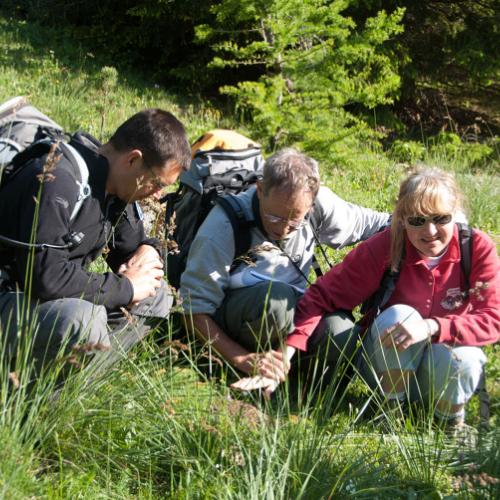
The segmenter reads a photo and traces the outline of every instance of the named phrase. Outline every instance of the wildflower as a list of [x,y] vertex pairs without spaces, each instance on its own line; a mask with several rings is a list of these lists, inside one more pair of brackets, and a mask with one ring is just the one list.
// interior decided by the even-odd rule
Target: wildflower
[[42,174],[38,175],[37,178],[40,183],[45,182],[49,182],[54,181],[55,177],[52,172],[53,172],[55,168],[61,157],[61,155],[58,151],[58,142],[54,142],[51,146],[44,165],[43,167]]
[[10,372],[8,376],[9,379],[15,389],[18,389],[20,386],[20,384],[18,376],[16,373],[17,372]]
[[489,283],[480,281],[476,281],[474,287],[469,290],[469,295],[474,297],[478,300],[480,301],[484,301],[484,298],[481,293],[483,289],[484,290],[485,290],[489,288]]
[[134,325],[136,322],[136,320],[130,312],[124,307],[120,307],[120,309],[127,321],[129,325]]

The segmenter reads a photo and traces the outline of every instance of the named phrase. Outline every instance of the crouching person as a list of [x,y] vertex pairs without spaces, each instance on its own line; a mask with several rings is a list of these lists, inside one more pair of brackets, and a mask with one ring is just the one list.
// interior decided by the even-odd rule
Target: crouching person
[[[309,275],[316,245],[325,244],[335,249],[361,241],[380,230],[388,221],[388,215],[348,203],[337,196],[328,188],[320,186],[319,168],[315,160],[293,149],[283,149],[265,161],[262,179],[253,187],[235,197],[245,217],[245,224],[240,228],[249,240],[249,252],[243,256],[236,255],[235,233],[230,220],[225,211],[218,204],[212,209],[198,231],[190,249],[185,272],[182,274],[180,291],[187,325],[213,349],[242,374],[262,376],[260,388],[268,389],[286,378],[294,348],[286,348],[284,341],[292,326],[295,306],[309,281]],[[347,313],[338,312],[328,323],[333,337],[341,350],[348,343],[352,324]],[[323,353],[327,363],[335,363],[338,357],[334,350],[328,352],[318,344],[317,351]]]
[[[112,351],[107,356],[107,364],[119,359],[120,351],[125,351],[146,334],[150,318],[168,316],[172,298],[163,279],[163,265],[159,242],[146,237],[139,206],[134,202],[149,197],[160,197],[165,187],[173,183],[190,162],[190,149],[183,126],[171,113],[158,109],[148,109],[133,116],[121,125],[106,144],[101,145],[85,134],[76,134],[68,145],[58,143],[39,157],[29,147],[23,154],[27,164],[16,165],[15,174],[3,181],[0,199],[0,266],[2,274],[0,289],[0,320],[3,361],[13,362],[20,344],[30,345],[30,355],[38,368],[56,356],[63,345],[69,348],[84,343]],[[89,264],[104,253],[111,270],[103,273],[89,271]],[[75,178],[75,162],[84,162],[88,171],[88,185],[82,190],[82,182]]]
[[461,212],[461,196],[451,175],[436,169],[426,168],[414,172],[401,185],[390,228],[362,243],[347,255],[344,261],[310,287],[298,305],[295,320],[295,331],[287,338],[287,345],[306,350],[309,338],[322,317],[338,308],[351,309],[372,296],[377,297],[382,279],[387,270],[392,271],[392,287],[388,285],[377,305],[380,313],[374,320],[373,313],[363,319],[368,327],[362,373],[375,390],[380,390],[386,400],[398,402],[416,398],[432,408],[436,416],[451,426],[462,425],[465,405],[477,388],[486,358],[480,346],[498,342],[500,326],[499,261],[494,244],[484,232],[455,224],[456,215]]

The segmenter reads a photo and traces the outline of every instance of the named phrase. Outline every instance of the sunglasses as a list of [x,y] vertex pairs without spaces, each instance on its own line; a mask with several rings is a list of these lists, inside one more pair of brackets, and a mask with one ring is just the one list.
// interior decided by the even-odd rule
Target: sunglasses
[[290,227],[294,229],[298,229],[302,227],[306,224],[306,220],[305,219],[299,220],[301,221],[296,221],[284,218],[270,214],[264,213],[264,217],[265,217],[267,221],[273,224],[285,224]]
[[409,216],[405,219],[408,225],[414,227],[422,227],[429,221],[436,225],[445,225],[451,222],[452,218],[452,214],[446,214],[444,215],[436,215],[428,217],[418,216]]

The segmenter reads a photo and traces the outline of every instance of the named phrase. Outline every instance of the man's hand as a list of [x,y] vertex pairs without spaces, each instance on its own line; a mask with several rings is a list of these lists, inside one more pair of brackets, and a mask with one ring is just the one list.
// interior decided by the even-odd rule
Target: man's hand
[[430,318],[425,320],[407,321],[403,323],[398,323],[386,329],[380,338],[382,345],[387,349],[393,345],[398,351],[402,351],[414,344],[422,341],[429,340],[438,331],[439,327],[438,323]]
[[127,277],[131,282],[133,287],[134,293],[132,301],[130,305],[136,304],[146,298],[155,295],[157,289],[161,286],[161,282],[163,275],[163,263],[158,253],[155,248],[149,245],[141,245],[127,262],[121,265],[118,272]]
[[157,250],[153,246],[144,244],[139,246],[127,262],[120,267],[120,269],[129,267],[137,264],[139,265],[142,263],[149,263],[157,265],[158,264],[162,266],[163,262]]

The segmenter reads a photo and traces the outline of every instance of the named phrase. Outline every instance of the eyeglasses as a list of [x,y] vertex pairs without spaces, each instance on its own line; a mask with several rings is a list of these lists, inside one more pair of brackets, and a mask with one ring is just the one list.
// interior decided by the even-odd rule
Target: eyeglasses
[[444,215],[436,215],[428,217],[418,216],[410,216],[406,218],[406,220],[409,226],[421,228],[429,221],[436,225],[445,225],[451,222],[453,216],[450,214],[446,214]]
[[290,227],[294,229],[298,229],[302,227],[306,224],[306,220],[305,219],[299,220],[301,221],[296,221],[266,213],[263,214],[267,221],[271,223],[272,224],[285,224]]
[[162,190],[168,187],[169,184],[165,183],[161,178],[161,177],[154,172],[152,168],[150,168],[149,171],[151,175],[150,179],[148,181],[155,190]]

